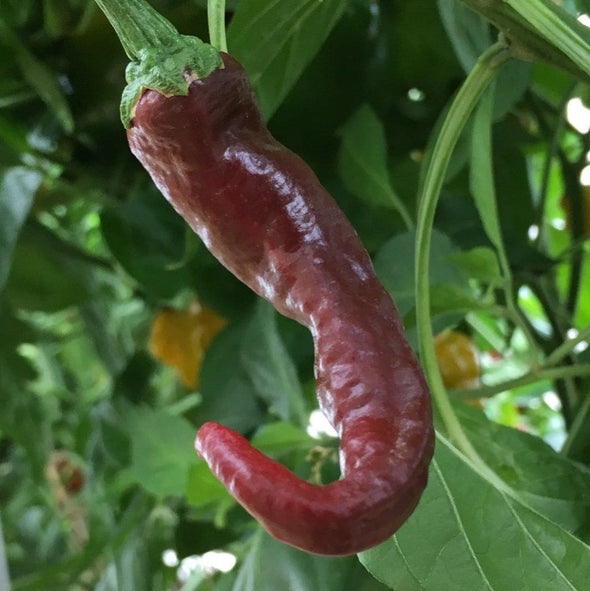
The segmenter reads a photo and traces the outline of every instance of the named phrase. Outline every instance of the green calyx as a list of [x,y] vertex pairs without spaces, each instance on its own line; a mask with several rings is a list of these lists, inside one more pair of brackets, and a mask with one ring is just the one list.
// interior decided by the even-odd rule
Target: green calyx
[[216,49],[195,37],[180,35],[173,25],[155,10],[144,0],[95,0],[114,28],[131,62],[126,71],[127,85],[123,92],[121,104],[121,119],[126,129],[130,127],[136,105],[143,92],[147,89],[152,89],[166,96],[187,95],[190,82],[195,78],[204,79],[214,70],[224,66],[220,55]]
[[138,100],[146,89],[153,89],[166,96],[188,95],[189,83],[190,76],[202,79],[206,78],[214,69],[224,66],[219,53],[211,46],[194,37],[179,35],[179,41],[172,47],[162,47],[148,48],[142,51],[139,61],[133,61],[127,66],[126,73],[127,85],[123,91],[120,109],[121,119],[125,128],[129,128],[134,114],[134,110]]

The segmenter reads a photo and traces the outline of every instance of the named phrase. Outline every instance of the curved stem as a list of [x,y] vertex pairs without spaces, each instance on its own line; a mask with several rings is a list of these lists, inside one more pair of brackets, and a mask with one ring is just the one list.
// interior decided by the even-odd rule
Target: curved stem
[[434,349],[434,338],[430,321],[429,264],[430,243],[436,207],[447,168],[454,148],[473,111],[489,84],[495,77],[498,70],[510,57],[510,50],[504,42],[498,42],[482,55],[460,89],[448,112],[428,161],[422,187],[417,226],[416,273],[416,294],[417,324],[421,356],[430,383],[432,395],[442,419],[450,436],[465,454],[481,466],[483,463],[465,434],[453,410],[443,384]]
[[225,22],[225,0],[208,0],[207,10],[208,18],[208,25],[210,41],[211,45],[220,51],[227,52],[227,46]]

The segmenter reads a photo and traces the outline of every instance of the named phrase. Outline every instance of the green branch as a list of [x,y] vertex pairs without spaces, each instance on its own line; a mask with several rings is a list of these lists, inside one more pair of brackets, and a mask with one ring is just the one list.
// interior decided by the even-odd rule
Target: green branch
[[220,51],[227,52],[227,47],[225,21],[225,0],[208,0],[207,10],[209,35],[211,45]]
[[434,401],[449,435],[465,454],[479,465],[483,463],[467,438],[452,407],[443,384],[434,348],[434,337],[430,320],[429,266],[431,237],[436,207],[450,159],[457,142],[471,115],[488,86],[495,77],[499,69],[510,57],[510,50],[505,43],[499,42],[482,55],[458,92],[446,116],[433,148],[429,153],[425,166],[425,173],[422,184],[416,235],[416,301],[417,323],[421,357],[429,382]]
[[472,389],[460,390],[452,390],[452,397],[455,399],[468,400],[489,398],[506,391],[511,390],[541,381],[551,381],[586,376],[590,376],[590,364],[580,364],[562,367],[538,369],[527,373],[521,376],[495,384]]

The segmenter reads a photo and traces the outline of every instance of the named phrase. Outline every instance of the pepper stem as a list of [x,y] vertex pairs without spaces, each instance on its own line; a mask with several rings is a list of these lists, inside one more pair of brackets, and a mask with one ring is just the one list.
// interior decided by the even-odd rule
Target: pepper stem
[[144,0],[94,0],[107,17],[116,32],[127,55],[131,61],[126,70],[127,85],[123,92],[121,104],[121,118],[125,127],[129,129],[134,113],[135,105],[146,89],[152,89],[167,96],[187,95],[190,81],[195,78],[204,79],[214,70],[224,66],[217,50],[196,37],[181,35],[172,24],[155,10]]
[[146,48],[172,44],[179,34],[173,25],[143,0],[125,0],[125,2],[106,0],[95,0],[114,28],[129,59],[133,61],[140,61],[141,52]]

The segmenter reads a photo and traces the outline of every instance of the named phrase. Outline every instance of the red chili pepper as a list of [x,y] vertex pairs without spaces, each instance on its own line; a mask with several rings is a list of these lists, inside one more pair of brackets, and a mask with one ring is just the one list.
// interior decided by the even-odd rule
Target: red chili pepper
[[223,265],[284,314],[309,327],[316,347],[315,369],[319,406],[340,436],[341,481],[318,487],[302,480],[281,465],[252,448],[244,437],[219,424],[203,424],[196,439],[196,448],[233,496],[277,539],[309,552],[342,556],[367,549],[390,537],[412,513],[426,484],[434,442],[429,393],[421,369],[405,337],[401,319],[389,295],[377,279],[369,257],[350,223],[307,165],[269,135],[245,72],[232,57],[221,53],[223,64],[204,77],[189,76],[188,96],[167,96],[155,90],[145,90],[135,107],[128,135],[129,146],[166,197]]

